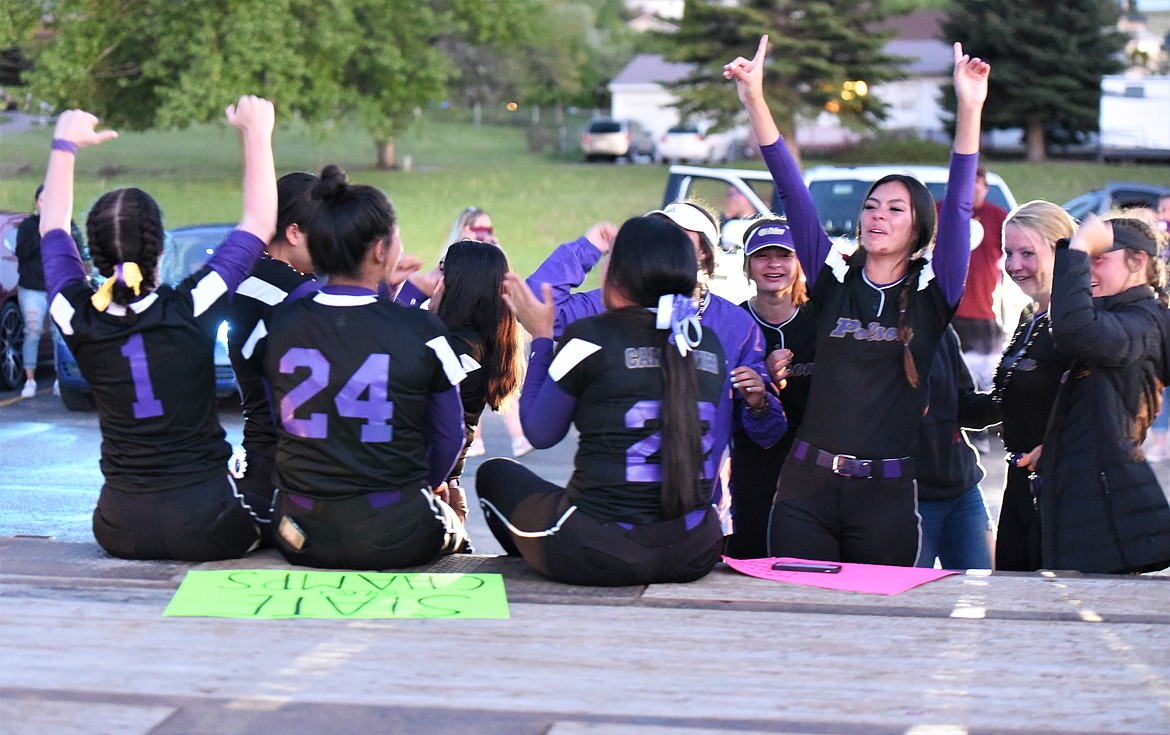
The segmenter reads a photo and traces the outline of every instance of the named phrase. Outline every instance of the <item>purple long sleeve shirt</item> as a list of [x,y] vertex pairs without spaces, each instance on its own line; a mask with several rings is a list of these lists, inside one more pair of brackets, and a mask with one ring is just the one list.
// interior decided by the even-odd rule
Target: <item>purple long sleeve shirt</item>
[[[817,368],[813,376],[808,406],[797,438],[825,451],[871,459],[909,457],[917,452],[918,425],[926,403],[926,382],[937,346],[963,292],[970,252],[969,237],[977,154],[951,155],[948,192],[939,215],[936,243],[930,261],[917,271],[912,283],[874,284],[867,279],[862,268],[848,260],[835,248],[821,226],[812,197],[782,139],[760,149],[786,211],[797,254],[805,268],[815,312]],[[904,350],[897,331],[900,322],[899,297],[910,288],[908,314],[912,335],[909,346],[920,383],[912,386],[904,368]]]

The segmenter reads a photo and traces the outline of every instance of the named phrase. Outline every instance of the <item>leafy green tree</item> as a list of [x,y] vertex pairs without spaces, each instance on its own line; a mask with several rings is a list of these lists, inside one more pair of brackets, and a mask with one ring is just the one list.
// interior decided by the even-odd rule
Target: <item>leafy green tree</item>
[[47,0],[54,40],[37,56],[35,68],[28,76],[34,96],[59,108],[80,107],[94,111],[111,125],[130,129],[182,125],[219,119],[223,108],[244,91],[272,97],[284,115],[297,114],[310,123],[325,123],[341,115],[352,116],[372,135],[381,168],[395,165],[394,138],[414,121],[416,108],[443,98],[452,68],[439,46],[442,38],[455,35],[481,45],[511,38],[533,0],[190,0],[181,3],[170,0]]
[[[963,43],[964,49],[992,63],[987,103],[983,115],[983,128],[1023,128],[1027,161],[1046,160],[1046,143],[1098,130],[1101,77],[1122,70],[1119,58],[1126,39],[1116,29],[1120,6],[1112,0],[1069,0],[1058,3],[1035,0],[956,0],[942,29],[947,36]],[[954,111],[953,93],[944,97],[944,105]]]
[[[740,107],[732,86],[722,76],[722,66],[736,56],[752,54],[762,34],[769,34],[771,47],[765,77],[766,95],[774,117],[792,152],[800,159],[794,136],[798,116],[814,116],[825,109],[838,113],[847,124],[872,128],[885,116],[885,105],[864,91],[875,84],[905,77],[900,65],[907,60],[886,54],[884,47],[893,34],[870,31],[891,14],[882,3],[869,0],[746,0],[731,6],[715,0],[688,0],[680,29],[667,58],[697,63],[695,71],[675,85],[682,117],[714,117],[720,126],[727,126],[739,115]],[[866,86],[860,95],[846,88],[846,82],[864,81]]]
[[455,99],[464,104],[496,104],[504,100],[516,100],[525,104],[554,107],[559,120],[563,105],[600,106],[607,96],[606,84],[633,55],[635,35],[625,27],[620,14],[621,0],[537,0],[527,18],[527,32],[508,48],[479,46],[457,37],[448,38],[446,51],[456,64],[457,78],[452,84]]

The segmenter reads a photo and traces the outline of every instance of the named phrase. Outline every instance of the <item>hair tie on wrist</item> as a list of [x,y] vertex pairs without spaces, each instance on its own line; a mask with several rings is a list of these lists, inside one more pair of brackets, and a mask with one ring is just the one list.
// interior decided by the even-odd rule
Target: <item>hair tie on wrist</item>
[[656,329],[670,331],[669,341],[675,345],[683,357],[698,346],[702,339],[702,328],[694,300],[689,296],[678,294],[663,294],[659,300],[656,322]]
[[79,146],[75,142],[63,139],[54,138],[51,143],[51,150],[66,152],[75,155]]

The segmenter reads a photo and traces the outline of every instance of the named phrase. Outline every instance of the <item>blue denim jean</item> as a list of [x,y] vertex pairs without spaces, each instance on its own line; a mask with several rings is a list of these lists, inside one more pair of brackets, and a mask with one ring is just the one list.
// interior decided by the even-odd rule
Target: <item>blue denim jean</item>
[[[45,329],[47,313],[47,292],[39,290],[18,287],[18,299],[24,321],[24,338],[22,352],[24,368],[35,370],[37,366],[40,341],[45,335]],[[52,339],[52,333],[47,338]]]
[[980,489],[977,485],[954,499],[919,501],[919,511],[922,521],[922,542],[917,567],[933,567],[937,557],[943,569],[992,569],[992,524],[990,514]]

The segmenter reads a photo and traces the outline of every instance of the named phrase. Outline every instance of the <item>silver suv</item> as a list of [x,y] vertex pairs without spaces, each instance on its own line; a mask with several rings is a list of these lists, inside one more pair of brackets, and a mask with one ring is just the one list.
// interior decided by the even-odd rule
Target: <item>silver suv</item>
[[618,120],[611,118],[594,118],[585,127],[581,136],[581,148],[587,161],[607,160],[611,162],[623,157],[633,161],[637,156],[645,160],[652,160],[655,156],[655,140],[653,134],[641,124],[633,120]]

